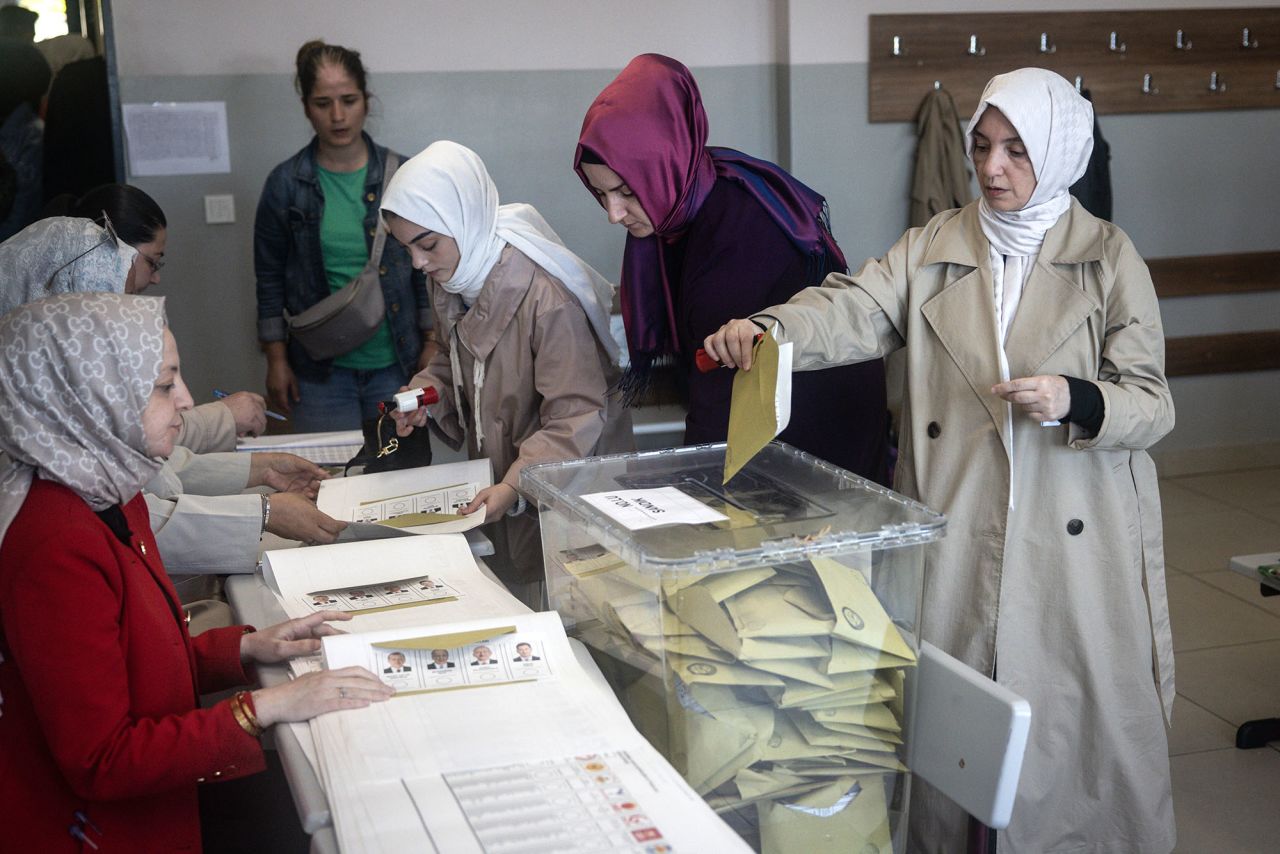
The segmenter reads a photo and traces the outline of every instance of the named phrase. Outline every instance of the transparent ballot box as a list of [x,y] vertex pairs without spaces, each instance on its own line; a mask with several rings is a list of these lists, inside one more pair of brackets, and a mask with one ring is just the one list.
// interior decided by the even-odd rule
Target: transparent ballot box
[[943,536],[946,518],[918,503],[776,441],[723,485],[724,444],[627,454],[526,467],[521,486],[538,501],[549,600],[571,632],[588,646],[638,728],[733,827],[759,851],[795,854],[903,852],[910,774],[903,762],[917,655],[925,544]]

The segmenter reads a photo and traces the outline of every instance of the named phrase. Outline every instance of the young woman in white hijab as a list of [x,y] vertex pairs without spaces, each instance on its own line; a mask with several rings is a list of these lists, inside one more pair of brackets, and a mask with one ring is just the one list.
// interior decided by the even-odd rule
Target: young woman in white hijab
[[[1172,429],[1175,414],[1164,372],[1163,336],[1157,300],[1145,264],[1122,230],[1089,214],[1066,193],[1087,165],[1091,144],[1092,108],[1063,77],[1042,69],[1026,68],[991,79],[969,126],[968,143],[982,193],[979,200],[908,231],[885,256],[755,316],[795,344],[795,370],[809,370],[875,358],[905,346],[907,379],[895,488],[949,515],[948,536],[927,550],[921,636],[1029,700],[1032,710],[1031,732],[1010,827],[998,834],[976,826],[977,851],[1166,854],[1175,844],[1166,732],[1174,696],[1172,647],[1165,585],[1158,485],[1147,449]],[[918,779],[913,787],[909,850],[954,853],[965,849],[967,824],[963,811]],[[705,347],[723,363],[748,369],[756,323],[740,318],[706,338]]]
[[541,553],[536,522],[519,492],[519,472],[530,463],[566,460],[633,447],[629,417],[611,390],[620,376],[617,347],[608,330],[613,286],[566,247],[534,207],[524,204],[499,205],[498,191],[478,154],[454,142],[438,141],[399,167],[382,201],[389,232],[408,249],[415,268],[426,272],[440,348],[426,369],[412,379],[409,388],[435,387],[441,402],[397,420],[401,436],[429,422],[440,437],[457,449],[466,437],[470,458],[489,457],[497,480],[461,512],[485,512],[488,520],[505,520],[494,528],[498,572],[510,586],[541,581]]

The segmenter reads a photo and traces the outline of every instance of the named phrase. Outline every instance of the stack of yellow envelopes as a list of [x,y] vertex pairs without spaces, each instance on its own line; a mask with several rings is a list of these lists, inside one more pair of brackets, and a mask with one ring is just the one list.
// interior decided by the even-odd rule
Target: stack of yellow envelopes
[[864,554],[661,580],[645,577],[614,556],[591,554],[579,568],[570,559],[565,566],[575,578],[572,596],[580,637],[595,650],[638,727],[720,812],[768,852],[892,852],[890,812],[900,797],[904,670],[917,662],[913,644],[885,610],[859,564]]

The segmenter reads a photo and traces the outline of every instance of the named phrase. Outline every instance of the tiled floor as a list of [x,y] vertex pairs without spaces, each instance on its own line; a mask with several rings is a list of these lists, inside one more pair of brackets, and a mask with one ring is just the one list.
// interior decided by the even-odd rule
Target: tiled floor
[[1280,550],[1280,467],[1167,478],[1161,481],[1169,594],[1175,652],[1177,692],[1170,749],[1180,854],[1251,854],[1280,851],[1280,742],[1259,750],[1243,751],[1234,748],[1235,728],[1248,719],[1280,716],[1280,597],[1261,598],[1258,584],[1226,569],[1231,555]]

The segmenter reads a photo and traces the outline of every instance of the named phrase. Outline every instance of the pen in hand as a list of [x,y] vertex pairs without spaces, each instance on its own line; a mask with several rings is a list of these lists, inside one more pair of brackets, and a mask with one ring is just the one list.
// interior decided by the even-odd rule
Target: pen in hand
[[[286,421],[288,420],[286,416],[266,408],[265,412],[266,416],[281,421]],[[231,396],[228,393],[220,389],[214,389],[213,392],[214,398],[221,399]]]

